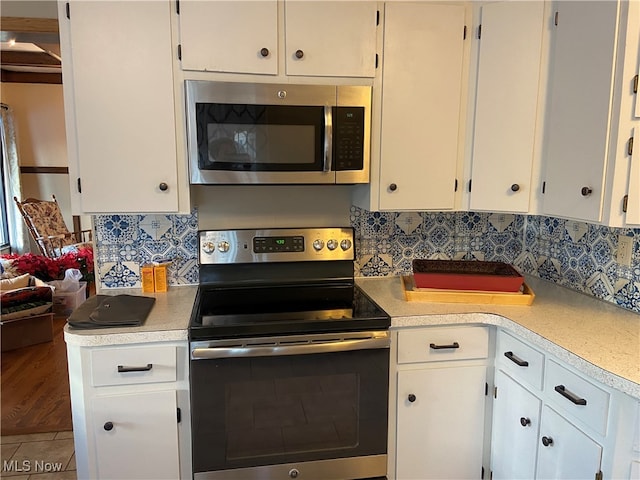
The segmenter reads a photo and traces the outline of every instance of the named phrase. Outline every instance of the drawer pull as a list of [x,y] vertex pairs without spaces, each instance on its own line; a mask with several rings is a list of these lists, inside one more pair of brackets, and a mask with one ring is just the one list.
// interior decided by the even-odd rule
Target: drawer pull
[[546,447],[552,446],[553,444],[553,439],[550,437],[543,436],[541,440],[543,445]]
[[571,392],[567,390],[564,385],[557,385],[554,389],[557,393],[561,394],[561,395],[569,400],[576,405],[587,405],[586,399],[580,398]]
[[114,427],[114,425],[110,420],[103,425],[104,430],[107,431],[111,431]]
[[121,365],[118,365],[118,372],[120,373],[135,372],[150,371],[152,369],[153,365],[150,363],[145,366],[139,367],[129,367]]
[[520,420],[520,424],[524,427],[530,426],[531,425],[531,421],[530,419],[525,417],[521,417]]
[[529,365],[528,361],[523,360],[514,355],[512,351],[508,351],[504,353],[505,358],[506,357],[513,362],[522,367],[528,367]]
[[435,350],[442,349],[455,349],[460,348],[460,346],[458,342],[453,342],[452,344],[448,345],[437,345],[433,343],[430,343],[430,348]]
[[407,398],[410,403],[412,403],[416,401],[416,397],[415,394],[409,394]]

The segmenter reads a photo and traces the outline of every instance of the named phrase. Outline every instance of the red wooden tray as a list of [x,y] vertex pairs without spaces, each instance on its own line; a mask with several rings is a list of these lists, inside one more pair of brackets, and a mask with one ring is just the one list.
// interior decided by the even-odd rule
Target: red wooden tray
[[524,278],[512,265],[501,262],[495,262],[456,260],[421,260],[417,259],[412,262],[414,282],[417,288],[430,288],[454,290],[470,290],[516,292],[520,290],[524,282]]

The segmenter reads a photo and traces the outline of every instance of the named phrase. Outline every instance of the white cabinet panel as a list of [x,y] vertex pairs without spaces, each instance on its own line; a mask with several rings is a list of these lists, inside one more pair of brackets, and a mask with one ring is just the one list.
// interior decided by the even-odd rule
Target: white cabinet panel
[[93,430],[95,438],[98,477],[106,479],[180,479],[179,471],[176,391],[167,390],[123,395],[98,396],[93,400],[94,416]]
[[546,439],[547,446],[541,443],[539,447],[536,478],[543,479],[593,479],[600,470],[602,447],[548,406],[544,406],[543,415],[540,431],[541,442]]
[[[61,37],[65,98],[65,106],[67,110],[70,162],[76,162],[81,180],[81,211],[87,213],[130,212],[174,212],[178,210],[177,160],[171,29],[171,10],[169,1],[121,2],[97,2],[71,1],[70,6],[70,19],[61,18]],[[72,188],[76,189],[76,179],[72,177]]]
[[535,478],[535,471],[541,411],[541,400],[524,388],[516,381],[500,370],[496,374],[495,382],[497,389],[497,395],[493,407],[493,417],[491,467],[493,479],[516,480],[516,479],[529,480]]
[[546,154],[545,191],[543,201],[543,212],[548,215],[574,218],[597,222],[601,219],[605,168],[608,149],[611,100],[616,46],[618,1],[559,1],[557,5],[557,26],[553,26],[548,108],[545,130]]
[[385,5],[384,48],[383,56],[379,201],[379,208],[385,210],[420,210],[427,209],[448,210],[454,207],[457,164],[463,61],[463,40],[465,9],[463,5],[401,2],[390,2]]
[[275,75],[278,71],[278,12],[276,0],[245,1],[217,1],[181,0],[179,13],[181,50],[182,55],[181,64],[184,70],[269,74]]
[[376,27],[377,2],[363,1],[309,1],[289,0],[284,3],[285,11],[285,54],[287,75],[333,76],[354,77],[371,77],[375,75]]
[[544,2],[536,1],[490,3],[482,7],[481,32],[472,164],[472,186],[470,204],[472,210],[527,212],[532,189],[531,178],[536,126]]
[[398,371],[398,385],[396,465],[396,480],[435,479],[476,479],[480,477],[482,461],[486,367],[481,366],[457,367]]
[[416,330],[410,329],[398,331],[398,364],[421,362],[433,362],[458,360],[481,359],[488,358],[488,329],[484,327],[452,327],[421,329]]

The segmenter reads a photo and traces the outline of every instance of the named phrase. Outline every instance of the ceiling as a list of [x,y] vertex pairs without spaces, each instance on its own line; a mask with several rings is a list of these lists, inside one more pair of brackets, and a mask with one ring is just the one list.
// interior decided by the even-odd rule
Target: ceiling
[[41,83],[62,83],[58,23],[57,19],[17,17],[2,17],[0,21],[0,70],[2,82]]

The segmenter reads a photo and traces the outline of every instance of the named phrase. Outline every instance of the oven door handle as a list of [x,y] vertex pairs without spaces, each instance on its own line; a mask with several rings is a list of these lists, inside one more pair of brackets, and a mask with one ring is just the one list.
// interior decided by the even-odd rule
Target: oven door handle
[[321,342],[312,342],[301,344],[240,346],[200,347],[192,349],[192,359],[204,359],[227,358],[250,357],[276,356],[329,353],[371,349],[390,348],[390,340],[388,336],[379,338],[351,339]]

